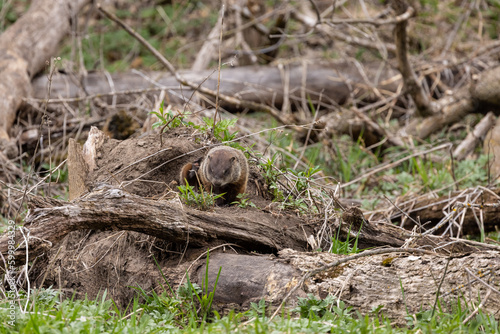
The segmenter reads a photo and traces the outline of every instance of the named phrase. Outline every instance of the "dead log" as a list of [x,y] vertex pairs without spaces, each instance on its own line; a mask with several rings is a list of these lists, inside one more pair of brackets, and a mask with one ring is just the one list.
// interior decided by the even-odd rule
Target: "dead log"
[[[337,297],[363,314],[368,314],[380,306],[383,314],[400,325],[406,325],[405,316],[433,308],[438,294],[441,306],[450,311],[457,305],[457,298],[463,298],[478,303],[491,288],[469,275],[467,270],[478,276],[486,274],[483,278],[494,286],[490,298],[484,307],[491,314],[498,314],[500,302],[500,294],[495,276],[499,273],[500,257],[498,251],[476,252],[463,257],[448,258],[424,254],[410,255],[378,255],[354,260],[320,273],[311,278],[309,284],[305,284],[304,291],[323,298],[330,294]],[[295,268],[299,268],[302,272],[312,270],[346,256],[324,253],[300,253],[286,249],[280,252],[278,259],[287,262]],[[439,287],[441,279],[444,283]]]
[[[296,304],[296,296],[303,297],[310,293],[322,299],[331,294],[363,314],[367,314],[380,307],[385,316],[400,325],[404,325],[407,314],[432,309],[438,294],[441,307],[450,310],[455,307],[457,298],[462,298],[469,304],[479,302],[491,288],[476,279],[473,274],[497,289],[495,278],[500,266],[499,252],[490,251],[449,258],[436,255],[424,254],[407,255],[398,253],[360,258],[319,273],[308,279],[287,304],[288,308]],[[159,293],[165,285],[163,278],[152,257],[156,258],[168,282],[174,289],[186,282],[186,270],[191,281],[202,285],[207,271],[205,266],[206,260],[197,254],[185,255],[192,260],[180,263],[166,257],[164,250],[144,247],[134,239],[119,232],[109,232],[103,240],[102,235],[75,236],[65,241],[63,249],[51,264],[54,269],[49,271],[44,283],[82,297],[95,298],[105,288],[119,306],[126,307],[137,292],[130,286],[138,286],[147,291],[155,290]],[[224,254],[221,249],[210,251],[207,286],[210,292],[215,285],[215,280],[220,268],[220,274],[213,305],[221,312],[233,309],[248,309],[249,303],[265,299],[268,305],[277,306],[306,272],[347,257],[346,256],[319,252],[307,253],[285,249],[279,252],[277,257],[236,254],[237,249],[228,245]],[[500,302],[499,290],[492,290],[490,298],[483,306],[485,311],[491,314],[498,314]],[[34,284],[42,284],[42,262],[33,271],[39,275]],[[94,245],[94,249],[83,245]]]
[[[389,80],[398,73],[388,67],[381,71],[378,65],[367,65],[366,73],[361,73],[358,67],[348,61],[339,61],[319,64],[299,64],[291,65],[284,70],[289,72],[289,79],[287,83],[283,81],[282,73],[277,66],[252,66],[221,69],[221,78],[220,93],[226,95],[257,103],[263,103],[280,108],[283,104],[285,85],[290,85],[290,98],[292,102],[301,105],[302,91],[307,93],[313,104],[317,104],[320,94],[323,107],[328,108],[345,102],[350,99],[350,87],[357,88],[353,96],[357,98],[363,97],[366,101],[375,101],[375,95],[367,87],[377,87],[388,92],[396,92],[400,80]],[[173,103],[184,103],[190,98],[192,91],[188,86],[181,87],[173,75],[163,72],[153,72],[145,73],[146,77],[131,72],[111,74],[112,79],[116,93],[117,103],[122,103],[130,101],[129,95],[135,95],[137,90],[157,89],[156,91],[165,90],[168,94],[167,100]],[[65,99],[84,101],[86,95],[75,84],[67,74],[57,73],[52,79],[51,98],[48,103],[59,103],[55,96]],[[101,73],[89,73],[82,83],[88,94],[103,97],[112,92],[108,79]],[[178,71],[186,80],[199,84],[211,90],[217,90],[217,73],[213,71]],[[34,79],[32,83],[33,97],[37,99],[44,99],[46,95],[48,80],[44,75]],[[232,109],[230,105],[225,104],[225,108]],[[137,93],[148,93],[143,91]]]
[[500,66],[499,66],[483,72],[475,77],[468,87],[460,89],[451,96],[445,97],[438,101],[438,105],[439,113],[424,119],[416,118],[406,127],[405,131],[409,134],[417,137],[423,139],[443,128],[461,120],[468,114],[473,112],[484,113],[498,110],[500,103],[497,90],[500,79]]
[[0,120],[2,120],[0,127],[0,139],[8,139],[10,128],[14,121],[16,113],[23,99],[30,96],[30,80],[50,62],[50,57],[56,53],[60,40],[69,32],[70,24],[82,7],[91,1],[87,0],[70,1],[66,0],[35,0],[31,5],[27,13],[0,35],[0,82]]
[[[312,225],[308,224],[299,217],[284,213],[277,215],[256,209],[219,208],[214,212],[201,211],[184,206],[176,199],[167,201],[147,199],[107,185],[97,186],[92,192],[70,203],[54,199],[46,199],[36,196],[30,198],[30,214],[26,217],[24,228],[29,230],[27,246],[21,233],[16,234],[16,244],[23,246],[17,248],[15,256],[21,262],[25,256],[25,248],[28,247],[30,258],[35,258],[52,248],[71,232],[82,230],[121,230],[138,232],[176,244],[197,248],[201,247],[205,248],[222,243],[231,243],[240,246],[248,251],[271,253],[287,248],[306,251],[309,247],[307,238],[315,233]],[[356,208],[351,208],[343,214],[342,236],[350,234],[350,239],[358,238],[359,248],[383,246],[402,246],[411,235],[402,230],[390,225],[376,225],[364,220],[360,210]],[[434,247],[445,246],[449,239],[429,236],[419,238],[415,241],[417,245]],[[4,253],[8,251],[8,236],[4,235],[0,240],[0,252]],[[454,245],[454,252],[470,252],[471,248],[464,245]],[[447,252],[451,247],[442,247]]]
[[436,198],[428,199],[412,200],[398,204],[399,209],[408,215],[402,214],[398,210],[396,214],[392,215],[391,220],[398,223],[403,227],[410,230],[416,226],[419,232],[423,232],[440,227],[435,233],[443,233],[445,230],[450,235],[454,237],[461,237],[464,235],[478,235],[484,232],[496,231],[500,223],[500,206],[498,205],[500,197],[500,189],[490,189],[479,187],[465,190]]
[[[31,237],[55,244],[72,231],[84,229],[101,230],[126,230],[139,232],[176,243],[182,244],[186,243],[194,247],[207,247],[210,241],[219,240],[240,245],[246,249],[267,252],[286,248],[301,249],[307,248],[306,236],[295,218],[285,215],[278,217],[257,210],[250,215],[247,210],[235,210],[231,208],[222,208],[215,212],[200,211],[183,206],[178,200],[157,201],[130,194],[125,191],[104,185],[72,203],[52,202],[49,207],[40,197],[32,197],[30,201],[33,208],[25,220],[25,228],[29,228]],[[33,255],[38,254],[36,249],[32,249]],[[3,244],[0,251],[6,251]]]
[[[300,109],[307,97],[313,105],[318,106],[325,115],[319,118],[314,132],[325,132],[324,137],[330,137],[333,133],[353,135],[356,140],[361,133],[367,145],[375,144],[384,139],[385,132],[373,129],[374,122],[367,122],[368,116],[361,121],[352,110],[344,109],[341,113],[330,113],[331,110],[339,110],[338,106],[346,103],[354,98],[367,103],[378,100],[375,90],[389,94],[396,92],[401,83],[395,71],[386,66],[382,69],[376,64],[368,65],[363,69],[348,61],[339,61],[319,64],[304,63],[291,65],[284,69],[274,66],[253,66],[222,69],[220,92],[225,95],[256,103],[262,103],[281,109],[286,105],[293,109]],[[183,104],[190,100],[193,92],[188,86],[181,87],[174,76],[161,72],[152,72],[141,75],[134,73],[111,74],[114,92],[110,87],[108,78],[100,73],[91,73],[83,79],[84,93],[67,74],[56,73],[52,79],[51,88],[52,96],[62,97],[49,99],[49,107],[54,108],[63,101],[72,104],[85,104],[88,98],[106,99],[109,104],[114,97],[119,104],[129,103],[140,94],[147,95],[152,102],[159,90],[165,90],[167,103],[176,104]],[[217,75],[212,71],[180,71],[179,73],[188,81],[201,84],[212,91],[217,89]],[[25,100],[37,106],[45,98],[48,81],[44,75],[33,80],[34,99]],[[222,106],[230,111],[242,111],[230,104],[222,102]],[[296,128],[305,136],[308,129]],[[392,144],[402,142],[396,138],[388,142]],[[397,94],[387,101],[397,100]],[[288,72],[285,82],[283,76],[283,72]],[[57,133],[58,129],[53,128],[51,134]]]

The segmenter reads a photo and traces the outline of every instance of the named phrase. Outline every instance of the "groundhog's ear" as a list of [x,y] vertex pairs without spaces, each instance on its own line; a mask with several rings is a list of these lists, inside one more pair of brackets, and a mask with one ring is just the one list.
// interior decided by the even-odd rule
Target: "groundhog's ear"
[[236,157],[231,157],[230,161],[233,162],[236,160]]

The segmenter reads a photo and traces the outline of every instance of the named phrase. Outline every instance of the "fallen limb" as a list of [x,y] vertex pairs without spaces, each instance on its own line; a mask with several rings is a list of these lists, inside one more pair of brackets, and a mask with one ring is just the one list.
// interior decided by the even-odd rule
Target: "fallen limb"
[[495,115],[490,111],[476,126],[467,136],[456,148],[453,153],[454,158],[458,160],[462,160],[472,153],[476,147],[476,146],[480,144],[482,140],[494,125],[496,121]]
[[[176,243],[183,244],[187,242],[194,247],[207,246],[210,242],[218,239],[237,244],[249,249],[271,252],[286,248],[307,249],[307,242],[303,230],[297,226],[288,228],[285,234],[279,222],[285,223],[291,219],[285,216],[278,217],[262,212],[256,212],[250,217],[244,213],[228,215],[224,213],[205,212],[185,207],[176,200],[166,201],[157,201],[143,198],[112,187],[104,185],[72,203],[55,200],[47,201],[41,197],[33,196],[30,200],[31,209],[25,220],[24,229],[28,229],[30,237],[29,251],[30,257],[35,257],[63,239],[70,232],[83,229],[102,230],[116,229],[140,232]],[[8,236],[4,235],[0,240],[0,252],[6,254],[8,250]],[[21,234],[17,232],[16,243],[21,245],[16,255],[24,253]]]
[[30,80],[50,62],[50,57],[55,53],[60,41],[69,31],[71,20],[89,0],[79,0],[75,1],[63,0],[40,0],[33,2],[28,11],[4,32],[0,36],[0,94],[0,139],[8,139],[10,128],[15,119],[16,113],[24,98],[30,97]]

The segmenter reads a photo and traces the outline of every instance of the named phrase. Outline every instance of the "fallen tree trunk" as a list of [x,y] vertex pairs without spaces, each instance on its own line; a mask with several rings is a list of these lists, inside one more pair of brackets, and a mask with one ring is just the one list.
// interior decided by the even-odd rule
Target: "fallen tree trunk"
[[[51,201],[49,207],[40,197],[31,197],[32,213],[25,218],[25,227],[29,229],[31,237],[55,244],[72,231],[85,229],[100,230],[123,230],[134,231],[157,237],[174,243],[185,244],[195,247],[207,247],[210,242],[217,239],[237,244],[249,250],[269,252],[286,248],[307,249],[306,235],[299,225],[293,226],[289,222],[296,222],[295,218],[284,215],[278,217],[256,210],[250,218],[247,211],[239,213],[232,210],[229,216],[226,209],[219,213],[195,210],[184,206],[177,200],[157,201],[143,198],[112,187],[103,186],[73,203]],[[2,239],[0,252],[7,251]],[[36,249],[32,249],[29,253],[38,254]],[[286,232],[282,231],[284,226],[288,227]]]
[[[221,73],[221,94],[252,102],[261,103],[281,108],[285,99],[290,99],[292,106],[301,106],[304,96],[310,97],[312,104],[328,110],[336,109],[338,104],[344,104],[353,97],[368,103],[375,102],[381,98],[375,94],[374,90],[385,92],[389,98],[386,103],[393,102],[399,98],[397,93],[401,80],[397,73],[390,69],[377,76],[378,66],[367,66],[367,73],[361,73],[357,67],[347,62],[337,62],[326,64],[293,65],[289,67],[288,82],[284,82],[282,72],[278,67],[264,66],[253,66],[223,69]],[[86,92],[82,92],[66,74],[57,73],[52,80],[52,97],[59,97],[48,99],[49,104],[58,104],[63,102],[84,104],[88,98],[107,98],[109,103],[115,98],[117,103],[125,103],[138,94],[146,94],[152,98],[154,93],[163,90],[167,92],[167,102],[175,104],[182,104],[190,100],[193,91],[187,87],[181,87],[172,75],[161,72],[153,72],[145,74],[131,73],[112,74],[113,90],[110,86],[108,78],[101,73],[90,73],[83,82]],[[453,96],[447,96],[435,103],[438,113],[426,118],[416,118],[401,131],[420,138],[426,138],[433,133],[460,120],[469,113],[495,110],[500,104],[494,97],[500,70],[500,66],[480,75],[472,86],[458,90]],[[319,129],[326,129],[329,137],[331,131],[339,133],[361,133],[371,128],[369,124],[360,120],[351,110],[343,110],[341,115],[332,120],[329,114],[319,123]],[[189,81],[198,83],[212,90],[217,89],[217,77],[213,71],[192,72],[186,71],[180,73]],[[33,80],[32,85],[34,98],[25,101],[36,104],[45,99],[48,80],[44,75]],[[380,135],[369,131],[366,140],[368,146],[383,139]],[[236,111],[230,104],[221,104],[229,110]],[[288,84],[290,89],[284,89]]]
[[[443,310],[451,312],[457,307],[457,299],[466,300],[469,305],[479,305],[491,289],[491,294],[483,306],[485,311],[497,316],[500,309],[500,294],[495,276],[499,274],[500,262],[499,251],[489,251],[451,258],[422,254],[415,254],[410,256],[397,254],[377,255],[354,260],[319,273],[311,278],[309,284],[305,284],[304,291],[322,297],[333,295],[362,313],[367,314],[379,308],[383,314],[401,326],[407,325],[406,316],[436,307],[436,294]],[[302,271],[312,270],[346,257],[347,256],[324,253],[301,253],[289,250],[284,250],[279,253],[279,259],[288,263]],[[473,275],[482,277],[484,282],[490,282],[490,287],[477,280]]]
[[[375,130],[367,115],[360,120],[356,113],[344,108],[341,113],[325,113],[325,111],[338,110],[338,106],[346,103],[354,98],[366,103],[377,101],[377,93],[383,92],[389,102],[395,103],[399,100],[397,92],[401,81],[395,71],[385,66],[383,70],[377,65],[368,65],[362,70],[350,62],[341,61],[319,64],[309,64],[305,62],[284,68],[269,66],[253,66],[223,69],[221,73],[220,93],[235,98],[256,103],[263,103],[281,109],[287,114],[290,109],[300,109],[307,99],[325,115],[319,118],[314,130],[324,133],[324,137],[330,137],[332,133],[352,135],[356,140],[361,133],[367,146],[381,142],[388,133]],[[151,72],[149,73],[125,73],[113,74],[110,79],[101,73],[90,73],[83,81],[85,92],[75,84],[70,75],[56,73],[51,82],[51,97],[48,101],[49,107],[56,108],[58,104],[64,103],[85,105],[90,98],[104,99],[109,103],[129,103],[141,95],[146,95],[152,101],[161,89],[166,92],[166,103],[176,105],[192,101],[193,90],[188,87],[181,87],[174,76],[163,72]],[[217,75],[212,71],[193,72],[189,71],[181,71],[182,76],[188,81],[199,83],[204,87],[213,90],[217,90]],[[33,80],[32,85],[35,99],[25,100],[36,106],[44,101],[48,80],[44,75]],[[222,102],[222,106],[231,111],[240,111],[232,105]],[[391,145],[402,144],[401,140],[388,140]],[[308,131],[304,128],[295,128],[305,136]],[[300,119],[293,123],[310,122],[313,120]],[[28,142],[33,142],[38,136],[31,135]],[[53,128],[50,133],[55,134],[61,129]],[[111,89],[110,80],[114,83]],[[21,138],[29,137],[25,134]]]
[[[83,197],[71,203],[58,200],[32,196],[30,200],[30,214],[26,217],[24,228],[29,230],[28,246],[30,259],[34,259],[56,245],[71,232],[88,229],[95,230],[119,230],[134,231],[181,245],[204,248],[221,243],[231,243],[240,246],[248,251],[271,253],[287,248],[306,251],[309,247],[307,238],[315,233],[311,225],[306,224],[301,218],[287,214],[274,215],[260,210],[235,210],[231,208],[219,208],[214,212],[201,211],[184,206],[178,200],[158,201],[144,198],[113,187],[102,185]],[[401,247],[410,236],[405,231],[389,225],[374,225],[363,219],[360,209],[352,208],[344,213],[341,229],[344,236],[350,235],[350,239],[357,238],[361,248],[383,246]],[[447,243],[447,238],[420,238],[416,243],[422,246],[437,246]],[[19,261],[24,261],[26,244],[21,233],[16,233],[16,245],[22,245],[15,254]],[[0,252],[8,253],[8,236],[4,235],[0,240]],[[467,252],[471,249],[461,244],[460,252]]]
[[[79,235],[66,240],[61,253],[52,252],[52,261],[38,263],[34,271],[38,276],[34,283],[49,285],[80,297],[97,298],[104,288],[119,306],[126,307],[137,292],[130,286],[139,286],[145,291],[155,290],[160,294],[165,286],[165,279],[174,289],[186,282],[186,271],[193,283],[206,284],[210,292],[218,276],[214,307],[220,312],[233,309],[248,309],[250,303],[265,299],[271,312],[298,283],[305,273],[346,258],[348,256],[318,252],[306,253],[285,249],[279,252],[278,257],[234,254],[239,249],[226,244],[226,253],[220,253],[220,249],[210,251],[208,270],[208,282],[202,283],[207,272],[205,267],[206,259],[199,252],[188,256],[197,260],[178,263],[165,257],[160,250],[141,248],[137,241],[142,238],[134,238],[121,232],[107,232],[107,234]],[[451,311],[459,299],[471,307],[463,312],[470,313],[481,300],[484,312],[498,315],[500,300],[496,278],[500,264],[499,252],[481,252],[449,258],[437,255],[425,254],[408,255],[402,250],[398,253],[359,258],[320,272],[310,278],[288,299],[287,308],[296,305],[297,297],[305,297],[308,293],[322,299],[331,294],[363,314],[367,314],[377,309],[398,325],[406,325],[406,315],[432,309],[438,296],[441,307],[445,311]],[[156,267],[157,261],[162,271]],[[48,268],[53,270],[39,270]]]
[[[50,57],[56,53],[60,40],[69,32],[70,24],[80,9],[91,1],[87,0],[70,1],[66,0],[34,0],[27,13],[0,35],[0,86],[0,139],[8,139],[10,128],[15,119],[16,113],[23,99],[30,96],[30,80],[50,62]],[[47,87],[43,96],[46,97]]]
[[[396,91],[400,83],[394,70],[387,68],[381,72],[379,67],[374,65],[367,65],[366,73],[361,73],[358,67],[346,61],[317,64],[310,64],[306,62],[289,66],[282,70],[276,66],[252,66],[221,69],[220,93],[248,101],[267,104],[273,106],[282,107],[284,98],[290,98],[293,103],[302,104],[301,99],[306,96],[310,97],[312,103],[316,105],[321,94],[321,104],[325,107],[333,107],[337,104],[343,104],[351,97],[350,88],[357,88],[352,96],[374,101],[376,97],[372,90],[373,87],[391,93]],[[130,101],[129,95],[134,95],[134,91],[139,90],[155,89],[157,91],[166,90],[169,102],[184,103],[190,99],[192,91],[188,86],[181,87],[174,76],[166,72],[130,73],[111,74],[114,90],[110,86],[108,78],[102,73],[91,73],[83,80],[82,84],[89,95],[97,95],[103,97],[109,93],[116,92],[117,103],[122,103]],[[84,102],[86,94],[72,81],[70,75],[58,73],[52,78],[50,103],[61,103],[57,99],[72,99],[79,98]],[[197,83],[212,90],[217,90],[217,73],[213,71],[178,71],[186,80]],[[33,97],[37,99],[44,99],[46,95],[48,80],[44,75],[34,79],[32,83]],[[286,82],[283,76],[283,71],[289,71]],[[285,96],[285,86],[289,86],[289,95]],[[225,104],[226,108],[231,109],[231,105]],[[111,103],[111,95],[107,102]]]

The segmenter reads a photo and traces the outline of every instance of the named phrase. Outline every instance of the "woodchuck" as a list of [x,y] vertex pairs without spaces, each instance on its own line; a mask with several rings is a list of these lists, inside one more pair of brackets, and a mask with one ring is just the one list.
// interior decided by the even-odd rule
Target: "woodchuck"
[[202,161],[191,162],[183,166],[180,175],[180,184],[185,185],[185,179],[191,185],[199,186],[198,179],[201,183],[205,191],[212,191],[213,194],[219,194],[226,193],[216,201],[216,205],[230,204],[237,200],[237,195],[245,192],[247,184],[249,171],[247,160],[242,151],[226,146],[219,146],[210,150]]

